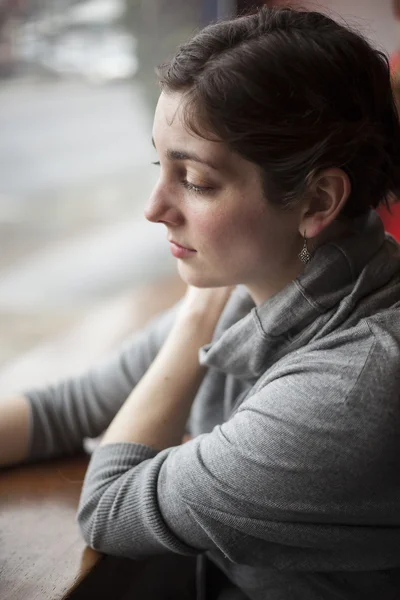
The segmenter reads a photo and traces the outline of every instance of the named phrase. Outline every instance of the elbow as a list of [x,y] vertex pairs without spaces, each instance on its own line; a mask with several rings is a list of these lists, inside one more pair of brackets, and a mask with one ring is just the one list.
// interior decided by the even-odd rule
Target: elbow
[[113,523],[112,515],[113,511],[108,504],[107,499],[102,495],[96,498],[92,495],[87,497],[83,495],[80,501],[76,515],[76,520],[83,539],[87,546],[101,553],[117,556],[127,556],[122,545],[119,542]]
[[152,553],[143,552],[142,546],[135,546],[134,540],[129,537],[129,543],[121,536],[116,535],[115,527],[113,527],[110,513],[106,513],[100,503],[97,505],[89,499],[87,503],[80,502],[76,516],[76,521],[80,530],[83,539],[87,546],[100,553],[115,556],[119,556],[137,560],[151,555]]
[[101,524],[98,523],[98,505],[91,501],[82,502],[82,498],[76,514],[76,521],[83,539],[88,546],[93,549],[100,552],[106,552],[106,550],[103,546],[102,541],[103,537]]

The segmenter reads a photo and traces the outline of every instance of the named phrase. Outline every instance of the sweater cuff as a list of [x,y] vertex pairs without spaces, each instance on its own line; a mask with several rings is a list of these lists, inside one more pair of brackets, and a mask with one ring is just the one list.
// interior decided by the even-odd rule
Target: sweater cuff
[[137,465],[147,459],[154,458],[160,451],[144,444],[132,442],[118,442],[101,445],[94,450],[90,462],[90,467],[97,466],[97,462],[102,465],[106,463],[110,462],[117,467],[132,467]]

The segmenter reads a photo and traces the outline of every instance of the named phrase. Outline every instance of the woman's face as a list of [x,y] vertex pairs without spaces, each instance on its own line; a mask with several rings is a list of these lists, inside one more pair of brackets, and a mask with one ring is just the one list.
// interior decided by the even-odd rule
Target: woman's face
[[162,93],[155,112],[153,135],[154,144],[160,161],[160,177],[147,204],[144,216],[152,222],[164,223],[172,252],[177,258],[180,277],[189,284],[199,287],[214,287],[241,284],[245,284],[257,303],[279,290],[301,271],[301,264],[297,256],[301,239],[298,229],[298,214],[294,211],[284,211],[269,204],[263,193],[260,174],[256,166],[230,150],[226,144],[202,139],[187,131],[181,120],[182,95]]

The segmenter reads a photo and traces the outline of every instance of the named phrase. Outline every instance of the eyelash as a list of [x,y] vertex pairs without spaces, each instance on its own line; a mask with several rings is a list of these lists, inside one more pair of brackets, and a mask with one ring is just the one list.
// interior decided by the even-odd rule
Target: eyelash
[[[189,182],[185,179],[181,181],[182,186],[186,189],[195,193],[200,194],[204,194],[212,191],[212,187],[198,186]],[[150,163],[153,165],[160,166],[160,161]]]

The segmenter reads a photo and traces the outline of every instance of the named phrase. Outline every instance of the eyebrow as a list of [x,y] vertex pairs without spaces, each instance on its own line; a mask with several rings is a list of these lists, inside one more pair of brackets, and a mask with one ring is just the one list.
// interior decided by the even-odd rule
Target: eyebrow
[[[166,153],[166,157],[170,160],[174,161],[180,161],[187,160],[196,162],[207,165],[209,167],[215,170],[218,170],[217,167],[210,162],[201,158],[197,154],[190,152],[183,151],[179,150],[167,149]],[[156,150],[154,139],[152,136],[152,144]]]

